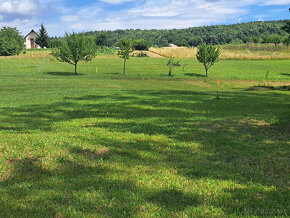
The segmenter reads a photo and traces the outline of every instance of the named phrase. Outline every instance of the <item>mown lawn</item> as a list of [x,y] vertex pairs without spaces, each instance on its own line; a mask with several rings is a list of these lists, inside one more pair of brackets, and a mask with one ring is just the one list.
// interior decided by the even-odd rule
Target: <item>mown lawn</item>
[[[89,63],[79,65],[79,76],[73,76],[73,66],[58,63],[47,57],[41,74],[37,74],[42,58],[19,59],[13,58],[0,59],[0,217],[94,217],[98,216],[119,217],[171,217],[279,216],[289,216],[289,159],[290,131],[290,96],[289,92],[290,78],[290,61],[220,61],[211,70],[209,79],[203,77],[204,72],[201,65],[195,60],[181,59],[182,63],[188,63],[183,73],[181,68],[176,70],[173,78],[167,78],[166,59],[158,58],[135,58],[128,60],[128,74],[122,75],[122,61],[115,57],[100,57]],[[215,100],[217,79],[221,79],[221,100]],[[254,87],[265,84],[273,87]],[[265,79],[266,70],[270,75]]]

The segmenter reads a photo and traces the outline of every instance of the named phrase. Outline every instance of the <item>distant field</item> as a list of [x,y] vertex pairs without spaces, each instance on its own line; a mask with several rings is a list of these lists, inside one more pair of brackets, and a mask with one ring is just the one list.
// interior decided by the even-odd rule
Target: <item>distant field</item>
[[[78,68],[79,73],[101,78],[118,78],[122,77],[135,78],[155,78],[168,80],[168,69],[166,65],[168,58],[131,58],[127,64],[127,73],[124,77],[122,74],[122,60],[115,55],[107,56],[100,55],[91,62],[87,63],[80,63]],[[209,72],[210,79],[232,79],[253,80],[264,81],[267,71],[269,72],[267,80],[272,81],[289,81],[289,77],[290,61],[286,60],[242,60],[221,60],[212,67]],[[18,58],[10,58],[0,59],[0,62],[5,70],[2,72],[9,75],[14,74],[37,74],[38,71],[42,62],[42,58]],[[173,79],[202,79],[205,73],[203,66],[195,59],[179,58],[181,66],[173,71]],[[73,72],[73,66],[65,63],[59,63],[50,56],[42,56],[46,57],[42,71],[42,75],[53,74],[68,74]],[[35,57],[39,56],[38,51],[31,55]]]
[[[101,54],[90,63],[80,63],[78,76],[73,75],[73,66],[57,62],[44,51],[30,51],[25,55],[0,59],[0,217],[207,217],[286,217],[290,215],[289,200],[290,88],[290,60],[222,60],[210,69],[209,78],[204,78],[203,66],[192,58],[178,58],[185,67],[177,68],[173,73],[174,77],[168,78],[167,58],[131,58],[128,62],[126,75],[122,74],[122,60],[115,55]],[[220,79],[220,100],[216,100],[216,83]],[[44,56],[45,60],[42,72],[37,73]]]
[[[223,60],[285,60],[290,59],[290,47],[288,48],[283,45],[274,46],[276,45],[252,44],[244,44],[242,45],[226,45],[218,46],[221,50],[221,55],[220,59]],[[154,53],[165,57],[188,58],[196,58],[196,54],[197,50],[196,48],[188,48],[184,47],[174,48],[166,47],[164,48],[150,48],[149,50]]]
[[[223,60],[290,60],[290,47],[288,48],[284,45],[278,45],[276,46],[272,44],[267,45],[263,44],[245,44],[237,45],[234,44],[230,45],[224,45],[218,46],[221,50],[221,54],[220,59]],[[197,48],[178,47],[176,48],[167,47],[159,48],[155,48],[151,47],[148,51],[135,51],[134,53],[135,55],[141,52],[147,53],[149,57],[158,58],[167,58],[171,57],[180,58],[187,58],[196,59]],[[50,57],[51,49],[34,49],[32,50],[26,50],[26,54],[21,53],[21,54],[17,56],[13,56],[13,58],[21,59],[28,58],[37,58]],[[107,56],[116,55],[117,51],[112,48],[107,48],[104,52],[99,55],[103,56]],[[12,58],[0,56],[0,59]]]

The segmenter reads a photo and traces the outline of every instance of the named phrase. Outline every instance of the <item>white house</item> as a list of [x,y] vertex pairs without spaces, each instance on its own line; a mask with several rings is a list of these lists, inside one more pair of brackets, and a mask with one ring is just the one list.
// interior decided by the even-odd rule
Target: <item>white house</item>
[[33,30],[31,30],[31,32],[25,36],[25,40],[24,45],[25,43],[25,48],[28,49],[40,48],[40,46],[39,45],[35,43],[36,38],[39,36],[38,33]]

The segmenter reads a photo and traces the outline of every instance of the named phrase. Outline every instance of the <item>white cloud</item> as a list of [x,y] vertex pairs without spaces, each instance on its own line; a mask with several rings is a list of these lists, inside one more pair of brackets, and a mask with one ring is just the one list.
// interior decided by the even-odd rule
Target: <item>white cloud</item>
[[59,19],[61,19],[61,21],[66,22],[75,22],[81,19],[80,18],[79,16],[67,15],[69,16],[63,16]]
[[290,6],[290,0],[269,0],[261,4],[264,6],[277,5],[285,5],[289,4]]
[[[241,20],[246,21],[250,19],[255,20],[262,17],[263,13],[259,13],[259,17],[254,17],[252,14],[250,18],[246,17],[253,7],[259,7],[267,5],[287,5],[290,0],[157,0],[99,0],[89,4],[88,1],[79,1],[77,6],[69,6],[75,4],[66,4],[71,0],[0,0],[0,25],[16,26],[21,30],[29,31],[33,28],[35,29],[39,28],[39,24],[44,23],[50,35],[61,35],[65,32],[78,31],[108,30],[134,28],[145,29],[185,28],[196,26],[240,22]],[[126,2],[132,2],[124,7],[120,5]],[[269,16],[270,11],[265,11],[265,15]]]
[[109,4],[117,5],[118,4],[122,4],[126,2],[130,2],[135,0],[100,0],[100,2],[103,2]]
[[23,36],[27,34],[31,29],[34,29],[37,24],[37,20],[33,19],[15,19],[15,20],[8,22],[3,22],[3,20],[0,20],[0,27],[4,26],[17,27],[22,34]]
[[0,1],[0,12],[8,14],[17,14],[24,15],[33,14],[37,13],[37,6],[35,2],[28,0],[23,0],[21,1],[17,0],[14,0],[10,1]]

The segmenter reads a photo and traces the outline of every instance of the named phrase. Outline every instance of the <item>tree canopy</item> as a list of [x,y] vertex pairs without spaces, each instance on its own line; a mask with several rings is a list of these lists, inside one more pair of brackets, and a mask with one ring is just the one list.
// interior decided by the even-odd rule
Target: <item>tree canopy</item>
[[73,32],[71,35],[70,35],[66,33],[63,41],[62,41],[60,46],[55,49],[53,49],[52,54],[58,61],[62,62],[66,62],[75,66],[75,74],[77,74],[77,66],[78,62],[83,61],[87,61],[85,62],[91,61],[94,56],[95,58],[96,51],[96,47],[94,41],[90,38],[92,37],[87,37],[83,35],[77,34]]
[[215,63],[219,61],[220,50],[212,45],[201,44],[198,48],[197,55],[196,53],[197,60],[203,64],[206,72],[206,77],[208,77],[208,71]]
[[124,38],[120,40],[119,41],[117,44],[118,47],[120,47],[120,50],[118,52],[119,57],[123,59],[124,61],[124,65],[123,72],[125,75],[126,69],[126,62],[130,57],[130,53],[134,51],[133,44],[133,42],[131,40]]
[[20,52],[24,47],[24,40],[22,36],[21,36],[19,32],[16,28],[8,27],[2,27],[0,31],[0,55],[5,56],[15,55],[20,53]]
[[49,46],[49,37],[47,32],[43,24],[41,24],[41,27],[39,31],[39,37],[37,37],[35,42],[42,48],[48,48]]
[[151,45],[155,45],[160,47],[167,46],[171,43],[181,46],[197,46],[203,43],[216,45],[221,44],[226,44],[239,41],[245,42],[250,42],[259,41],[263,42],[263,38],[268,36],[277,35],[285,38],[286,34],[281,27],[285,25],[285,21],[267,21],[263,22],[258,22],[242,23],[230,25],[221,25],[209,26],[195,27],[184,29],[158,30],[154,29],[150,30],[130,29],[126,30],[104,31],[96,31],[86,32],[85,34],[94,36],[105,32],[108,36],[108,46],[116,45],[121,38],[127,38],[131,40],[145,39]]

